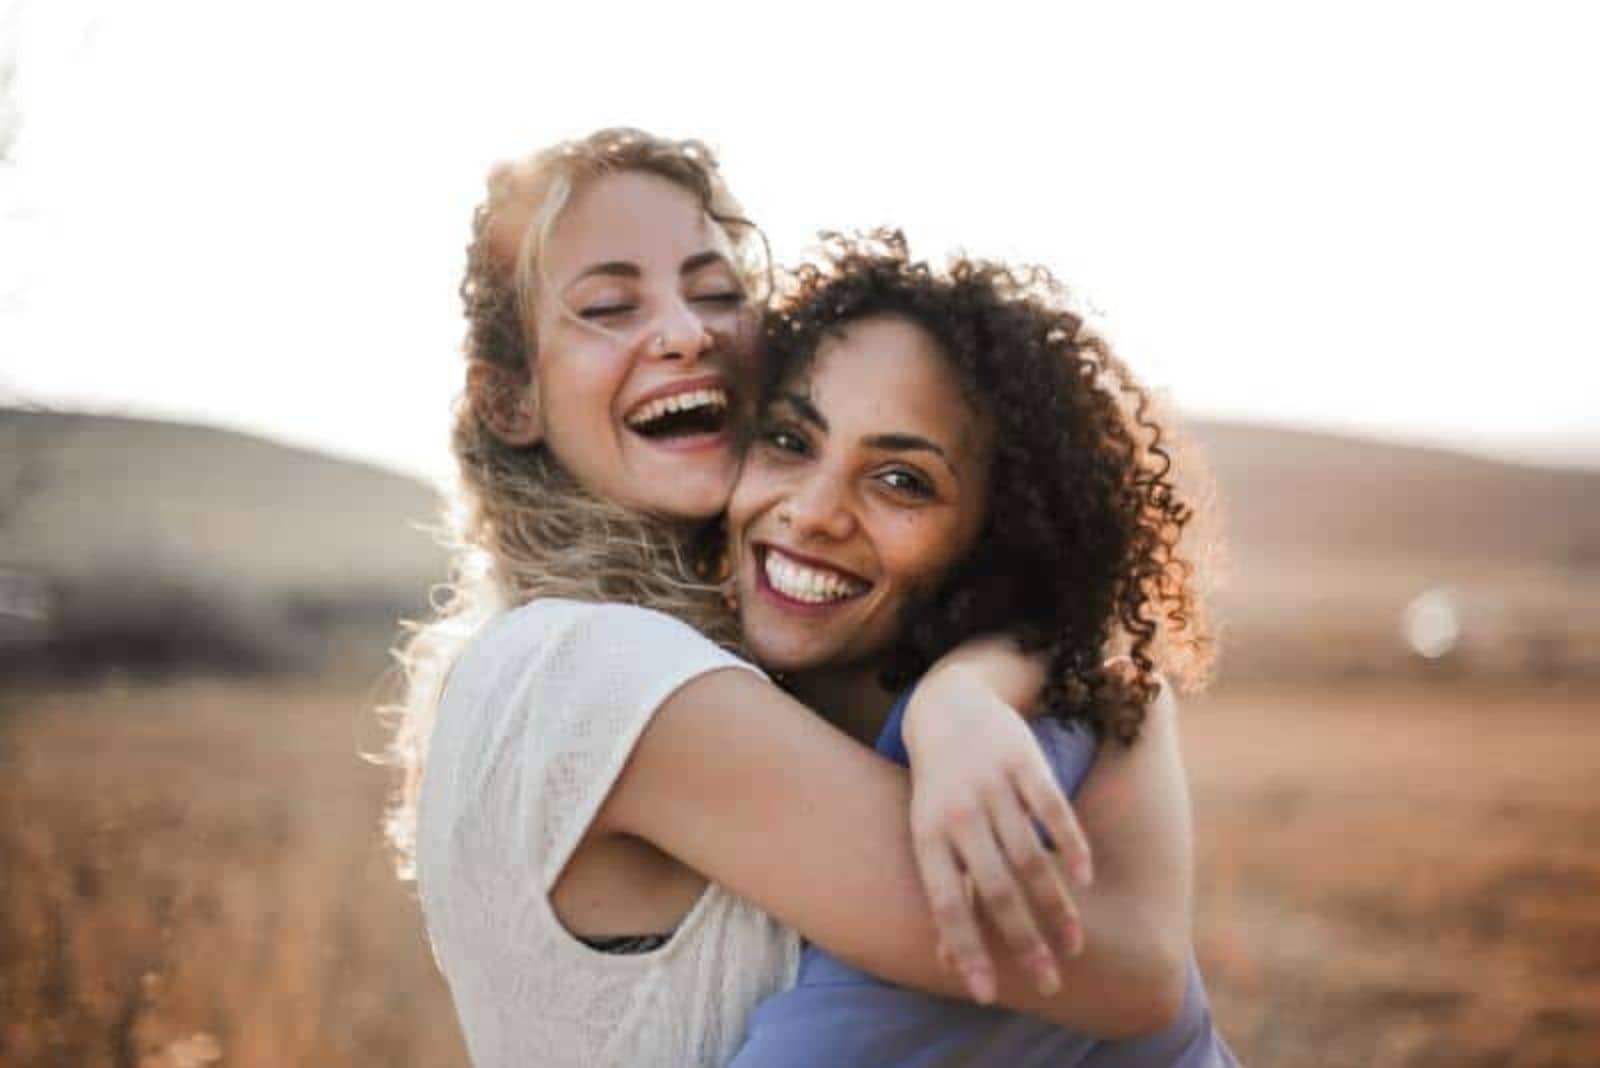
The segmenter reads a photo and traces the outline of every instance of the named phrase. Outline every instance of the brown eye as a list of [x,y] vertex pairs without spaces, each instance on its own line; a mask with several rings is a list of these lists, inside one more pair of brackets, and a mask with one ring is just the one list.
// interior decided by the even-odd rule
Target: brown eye
[[894,491],[921,499],[931,497],[935,494],[933,487],[925,478],[914,472],[904,469],[892,469],[879,476],[879,481]]
[[809,444],[801,435],[785,427],[780,426],[767,429],[761,437],[764,442],[779,451],[795,455],[804,455],[809,452]]

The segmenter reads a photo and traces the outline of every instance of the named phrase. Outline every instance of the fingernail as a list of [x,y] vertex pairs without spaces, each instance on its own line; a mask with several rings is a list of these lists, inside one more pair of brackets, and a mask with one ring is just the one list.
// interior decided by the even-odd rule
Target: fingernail
[[1081,954],[1084,946],[1083,930],[1079,924],[1075,923],[1067,929],[1066,939],[1067,951],[1070,956],[1077,956]]
[[981,1004],[986,1005],[993,1003],[996,994],[993,976],[987,968],[979,967],[969,967],[965,973],[966,981],[970,991],[975,1000]]
[[1093,880],[1092,862],[1087,856],[1077,858],[1072,867],[1072,873],[1076,881],[1081,885],[1087,886],[1091,884]]
[[1034,968],[1034,974],[1036,985],[1040,993],[1045,996],[1053,995],[1060,988],[1060,978],[1059,973],[1053,963],[1047,962]]

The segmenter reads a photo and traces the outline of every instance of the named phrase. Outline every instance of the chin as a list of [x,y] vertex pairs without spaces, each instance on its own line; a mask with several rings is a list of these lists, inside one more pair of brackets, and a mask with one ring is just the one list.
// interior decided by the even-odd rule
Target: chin
[[703,493],[692,493],[676,492],[663,499],[640,502],[641,510],[660,517],[679,520],[708,520],[721,514],[725,509],[729,494],[726,490],[711,490]]
[[827,666],[830,660],[828,651],[816,648],[814,644],[804,638],[797,640],[786,640],[783,635],[769,633],[764,635],[759,623],[741,615],[740,622],[746,646],[754,662],[765,670],[789,674],[806,672]]
[[752,649],[752,661],[763,670],[771,674],[791,678],[796,678],[823,667],[825,663],[821,658],[801,656],[771,655]]
[[686,477],[682,471],[673,476],[664,477],[637,495],[631,503],[638,509],[653,515],[674,519],[693,520],[709,519],[719,515],[725,510],[733,488],[734,472],[730,470],[725,473],[694,473]]

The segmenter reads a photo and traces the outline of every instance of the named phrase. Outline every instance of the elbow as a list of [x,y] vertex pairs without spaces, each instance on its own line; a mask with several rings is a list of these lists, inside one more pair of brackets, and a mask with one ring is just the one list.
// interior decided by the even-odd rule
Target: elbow
[[1143,988],[1137,997],[1127,1000],[1115,1014],[1093,1030],[1094,1037],[1106,1040],[1127,1040],[1144,1038],[1160,1034],[1173,1027],[1179,1020],[1183,1005],[1182,990],[1164,986]]
[[1184,988],[1178,984],[1163,983],[1144,986],[1136,996],[1125,1001],[1113,1016],[1106,1019],[1103,1025],[1094,1029],[1095,1037],[1107,1040],[1126,1040],[1144,1038],[1160,1034],[1172,1028],[1180,1019],[1184,1003]]
[[1183,1011],[1187,992],[1187,952],[1164,962],[1160,975],[1153,979],[1147,1001],[1145,1018],[1140,1021],[1144,1034],[1153,1034],[1166,1031],[1178,1023]]
[[1121,995],[1115,999],[1116,1008],[1096,1030],[1099,1037],[1110,1039],[1133,1039],[1157,1034],[1172,1028],[1181,1018],[1187,996],[1190,948],[1186,940],[1153,936],[1139,957],[1138,965],[1127,972]]
[[1153,950],[1144,1017],[1140,1022],[1144,1035],[1166,1031],[1177,1023],[1181,1016],[1187,995],[1189,963],[1191,949],[1187,939],[1173,937],[1163,938]]

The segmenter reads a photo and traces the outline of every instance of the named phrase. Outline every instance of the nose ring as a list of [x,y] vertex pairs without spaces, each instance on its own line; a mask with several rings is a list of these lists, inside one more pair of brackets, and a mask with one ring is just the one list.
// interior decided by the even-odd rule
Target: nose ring
[[664,333],[657,333],[652,340],[653,349],[658,353],[664,353],[667,347],[666,336]]

